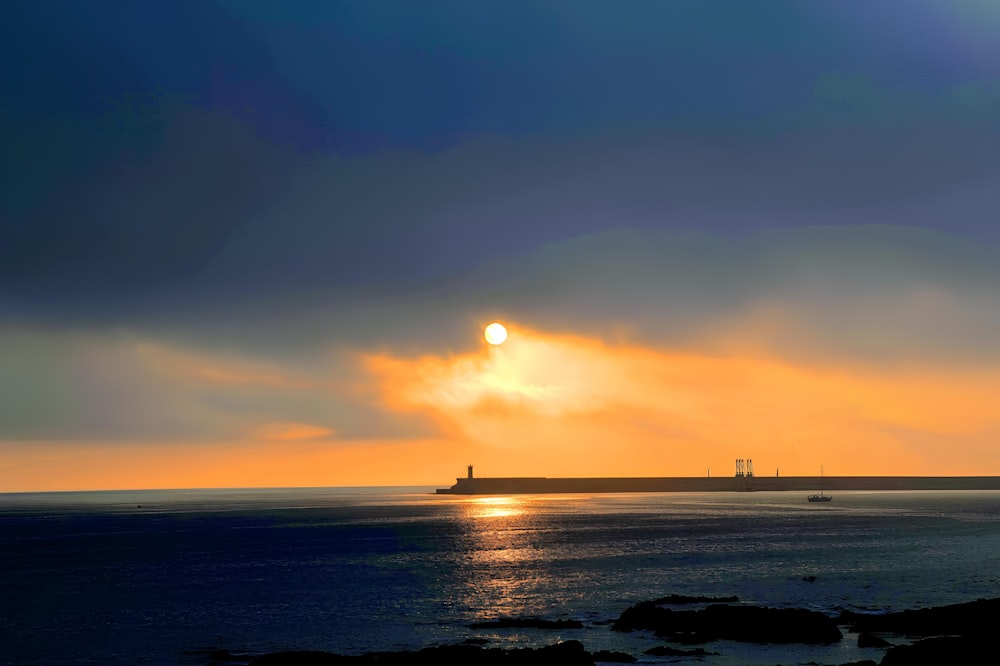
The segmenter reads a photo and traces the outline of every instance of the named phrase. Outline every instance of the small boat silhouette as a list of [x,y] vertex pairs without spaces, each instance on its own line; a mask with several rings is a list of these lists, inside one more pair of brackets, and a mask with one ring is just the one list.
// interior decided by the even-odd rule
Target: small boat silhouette
[[811,495],[807,498],[809,502],[828,502],[832,501],[832,496],[828,496],[823,493],[823,480],[824,476],[823,472],[823,468],[821,465],[820,493],[818,494]]

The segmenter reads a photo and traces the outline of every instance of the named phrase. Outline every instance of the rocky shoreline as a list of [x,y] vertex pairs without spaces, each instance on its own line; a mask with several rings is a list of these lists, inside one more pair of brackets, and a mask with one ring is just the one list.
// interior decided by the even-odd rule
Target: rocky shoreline
[[[621,613],[610,625],[613,632],[645,631],[669,644],[647,649],[642,655],[670,657],[672,662],[709,657],[719,654],[701,647],[675,647],[707,644],[721,640],[760,644],[833,644],[843,640],[842,628],[858,635],[858,646],[885,649],[881,661],[866,660],[840,666],[909,666],[944,663],[959,664],[991,663],[996,657],[990,637],[996,617],[1000,617],[1000,598],[983,599],[961,604],[889,613],[871,614],[844,611],[835,617],[808,609],[776,608],[740,603],[737,598],[685,597],[673,595],[635,604]],[[287,651],[254,656],[233,654],[223,649],[203,654],[210,666],[342,666],[355,665],[401,666],[417,663],[431,663],[443,666],[474,664],[489,666],[528,666],[556,664],[590,666],[599,663],[633,663],[639,660],[636,655],[614,651],[588,651],[580,641],[568,640],[537,648],[512,648],[486,647],[487,639],[471,639],[460,644],[436,646],[416,650],[345,655],[319,651]],[[539,618],[499,618],[472,624],[471,628],[527,628],[550,630],[585,627],[576,620],[550,620]],[[695,609],[668,608],[692,604],[703,606]]]

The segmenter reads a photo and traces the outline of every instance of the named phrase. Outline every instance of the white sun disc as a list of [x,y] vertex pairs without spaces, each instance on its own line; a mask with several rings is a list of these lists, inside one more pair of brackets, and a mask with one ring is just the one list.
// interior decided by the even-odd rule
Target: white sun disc
[[486,341],[492,345],[501,345],[507,338],[507,330],[502,324],[495,322],[490,324],[485,328],[484,335]]

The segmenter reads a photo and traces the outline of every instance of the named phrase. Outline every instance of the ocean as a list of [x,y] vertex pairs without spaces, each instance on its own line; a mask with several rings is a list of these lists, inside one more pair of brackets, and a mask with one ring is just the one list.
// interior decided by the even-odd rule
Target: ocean
[[[247,655],[290,649],[312,649],[354,654],[486,639],[489,646],[538,646],[576,638],[590,650],[626,650],[648,663],[666,663],[641,652],[662,642],[648,635],[612,633],[608,623],[635,602],[673,594],[739,597],[743,603],[814,609],[834,615],[842,609],[872,612],[926,607],[1000,596],[1000,492],[841,492],[830,504],[809,504],[801,493],[705,493],[482,497],[436,496],[430,487],[183,490],[0,494],[0,664],[204,664],[211,649]],[[879,650],[856,648],[856,637],[849,635],[833,646],[761,646],[724,642],[704,646],[720,656],[704,658],[707,664],[839,663],[882,656]],[[469,623],[493,618],[526,616],[583,621],[583,630],[471,629]]]

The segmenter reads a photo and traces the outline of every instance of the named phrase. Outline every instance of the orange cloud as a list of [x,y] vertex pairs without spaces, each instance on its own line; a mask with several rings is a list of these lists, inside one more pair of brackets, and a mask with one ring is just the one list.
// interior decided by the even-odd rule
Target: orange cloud
[[[482,476],[635,476],[732,474],[734,458],[753,458],[757,475],[815,474],[823,463],[828,474],[996,474],[1000,469],[1000,414],[994,397],[1000,394],[1000,372],[991,367],[845,365],[826,358],[784,357],[735,347],[715,355],[512,327],[506,344],[460,355],[407,357],[386,353],[362,355],[362,375],[350,378],[388,419],[405,412],[432,419],[438,430],[430,436],[394,434],[395,439],[346,437],[307,415],[264,416],[243,410],[233,417],[234,430],[195,441],[162,440],[111,444],[49,441],[0,441],[0,491],[126,488],[447,484],[471,462]],[[174,366],[185,377],[204,364],[158,350],[156,367]],[[295,391],[294,401],[309,399],[311,390]],[[249,433],[243,441],[232,441],[231,432]],[[265,367],[249,362],[242,369]]]
[[291,441],[312,440],[328,438],[334,434],[334,430],[318,426],[300,423],[270,423],[254,429],[253,434],[255,439],[267,441],[284,442]]
[[[884,369],[837,365],[823,361],[787,361],[765,356],[708,356],[513,328],[508,343],[476,354],[447,358],[428,356],[412,359],[373,354],[366,365],[379,379],[386,409],[430,411],[444,427],[480,445],[477,455],[491,466],[491,475],[701,475],[710,467],[728,471],[733,459],[750,457],[759,462],[758,474],[779,468],[786,474],[813,474],[822,462],[835,474],[978,474],[996,472],[1000,459],[986,444],[1000,427],[1000,416],[989,398],[1000,390],[1000,373],[986,369],[977,371],[919,367]],[[929,435],[949,445],[936,453],[923,445]]]

